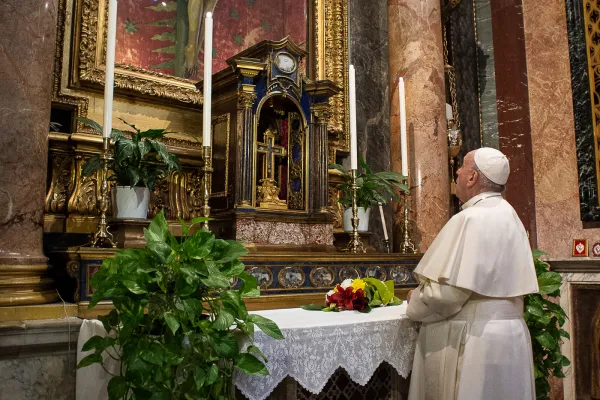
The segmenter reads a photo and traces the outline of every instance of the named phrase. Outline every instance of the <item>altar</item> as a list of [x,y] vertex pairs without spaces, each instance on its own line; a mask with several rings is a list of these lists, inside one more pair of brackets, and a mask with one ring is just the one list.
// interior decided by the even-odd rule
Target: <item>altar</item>
[[[386,386],[386,396],[376,398],[402,399],[401,387],[408,387],[406,380],[411,370],[418,328],[417,324],[408,319],[405,314],[406,303],[399,306],[377,308],[367,314],[351,311],[336,313],[327,313],[316,311],[307,311],[297,308],[259,311],[253,312],[276,321],[284,336],[284,340],[275,340],[259,331],[255,334],[255,343],[265,355],[268,360],[269,375],[262,377],[244,375],[238,372],[234,377],[234,384],[237,389],[237,398],[246,398],[250,400],[306,398],[306,393],[312,398],[330,398],[323,394],[324,388],[341,374],[345,374],[351,381],[343,389],[345,398],[354,398],[353,393],[367,387],[372,397],[377,390],[376,386]],[[77,400],[107,399],[106,387],[111,377],[99,364],[77,370]],[[85,320],[81,328],[78,341],[78,362],[87,354],[81,352],[82,345],[93,335],[106,335],[101,323],[96,320]],[[383,373],[374,374],[382,368],[392,369],[383,382],[371,382]],[[109,364],[108,372],[117,373],[118,363]]]

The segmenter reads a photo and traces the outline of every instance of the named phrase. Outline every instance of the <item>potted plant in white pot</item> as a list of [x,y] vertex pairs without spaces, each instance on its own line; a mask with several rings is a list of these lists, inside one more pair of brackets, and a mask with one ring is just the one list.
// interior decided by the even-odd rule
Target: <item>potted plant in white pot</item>
[[[109,169],[112,173],[108,179],[116,183],[114,196],[113,209],[115,217],[122,219],[136,218],[145,219],[147,214],[150,192],[158,178],[174,169],[181,169],[177,156],[168,152],[166,145],[158,140],[168,133],[165,129],[151,129],[142,131],[133,125],[121,120],[136,131],[130,136],[117,129],[113,129],[111,135],[114,151],[113,157],[109,162]],[[102,168],[102,161],[98,155],[94,155],[85,162],[82,169],[82,176],[91,176]],[[102,133],[102,127],[97,123],[89,119],[80,117],[80,120],[98,132]]]
[[[373,173],[361,155],[360,162],[363,171],[358,175],[356,180],[357,190],[357,200],[359,223],[358,232],[368,232],[369,226],[370,206],[375,203],[387,204],[390,197],[397,201],[401,201],[395,189],[408,192],[409,190],[405,183],[405,178],[401,173],[385,171]],[[339,202],[345,207],[343,218],[344,232],[352,232],[352,203],[351,174],[338,164],[331,164],[330,168],[340,171],[344,181],[337,186],[340,192]]]

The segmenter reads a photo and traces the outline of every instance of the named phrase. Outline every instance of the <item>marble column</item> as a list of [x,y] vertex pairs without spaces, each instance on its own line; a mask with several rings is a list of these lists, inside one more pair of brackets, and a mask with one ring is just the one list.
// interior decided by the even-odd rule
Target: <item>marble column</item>
[[48,266],[42,248],[43,218],[47,165],[48,138],[52,92],[52,68],[55,50],[57,0],[5,0],[0,3],[0,23],[5,33],[0,36],[0,95],[0,177],[0,306],[7,306],[48,303],[58,300],[56,292],[52,289],[52,281],[45,276]]
[[[390,150],[389,107],[388,39],[387,0],[352,0],[348,2],[349,12],[349,50],[350,63],[356,67],[357,101],[358,151],[373,171],[391,171]],[[375,206],[370,214],[371,245],[381,252],[385,252],[384,237],[380,214]],[[384,207],[384,215],[389,236],[392,236],[393,205],[389,204]]]
[[[426,250],[449,217],[449,184],[447,131],[445,115],[445,94],[443,52],[441,26],[440,4],[439,0],[388,0],[389,80],[390,89],[391,143],[392,168],[396,171],[401,171],[400,148],[398,88],[398,77],[404,77],[406,86],[406,105],[410,183],[412,187],[410,217],[413,227],[409,226],[411,235],[421,252]],[[400,210],[396,210],[396,231],[402,219]],[[400,235],[395,235],[395,248],[398,250]]]

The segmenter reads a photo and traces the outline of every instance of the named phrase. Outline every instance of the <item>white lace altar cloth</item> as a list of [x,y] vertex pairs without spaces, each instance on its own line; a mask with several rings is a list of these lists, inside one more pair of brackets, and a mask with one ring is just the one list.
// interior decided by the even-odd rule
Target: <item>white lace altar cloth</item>
[[[399,375],[407,377],[411,370],[417,335],[417,325],[405,316],[406,304],[398,306],[378,308],[367,314],[350,311],[340,313],[287,309],[252,312],[274,320],[285,335],[285,340],[274,340],[258,330],[255,335],[255,343],[268,359],[269,377],[251,377],[237,372],[233,381],[243,394],[251,400],[264,400],[286,376],[290,376],[309,391],[316,394],[321,392],[329,379],[339,367],[345,369],[351,379],[361,385],[366,385],[380,364],[385,361],[395,368]],[[99,364],[76,370],[76,400],[107,400],[107,384],[111,377]],[[81,327],[78,340],[77,363],[87,354],[81,352],[83,344],[94,335],[106,336],[106,332],[99,320],[85,320]],[[111,373],[118,373],[118,364],[105,353],[104,359]]]
[[307,390],[315,394],[321,392],[329,379],[339,367],[343,368],[354,382],[365,386],[382,362],[387,362],[402,376],[406,378],[411,371],[417,334],[417,325],[405,316],[406,304],[399,306],[377,308],[367,314],[351,311],[336,313],[331,312],[307,311],[300,309],[273,310],[253,312],[276,321],[284,336],[285,340],[275,340],[260,332],[255,334],[255,343],[267,357],[270,375],[263,377],[248,376],[238,372],[235,376],[234,382],[238,389],[250,400],[264,400],[286,376],[290,376]]

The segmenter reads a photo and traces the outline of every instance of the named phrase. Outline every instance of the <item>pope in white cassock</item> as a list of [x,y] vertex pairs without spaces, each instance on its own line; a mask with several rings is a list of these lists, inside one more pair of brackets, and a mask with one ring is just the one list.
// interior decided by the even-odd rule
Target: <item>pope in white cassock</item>
[[462,210],[446,224],[425,254],[414,272],[420,284],[409,296],[407,314],[411,319],[422,322],[415,353],[410,389],[409,400],[534,400],[535,394],[531,339],[523,317],[523,296],[538,291],[536,275],[527,234],[514,209],[502,196],[509,174],[509,161],[500,151],[490,148],[482,148],[466,154],[462,167],[457,171],[456,194],[463,204]]

